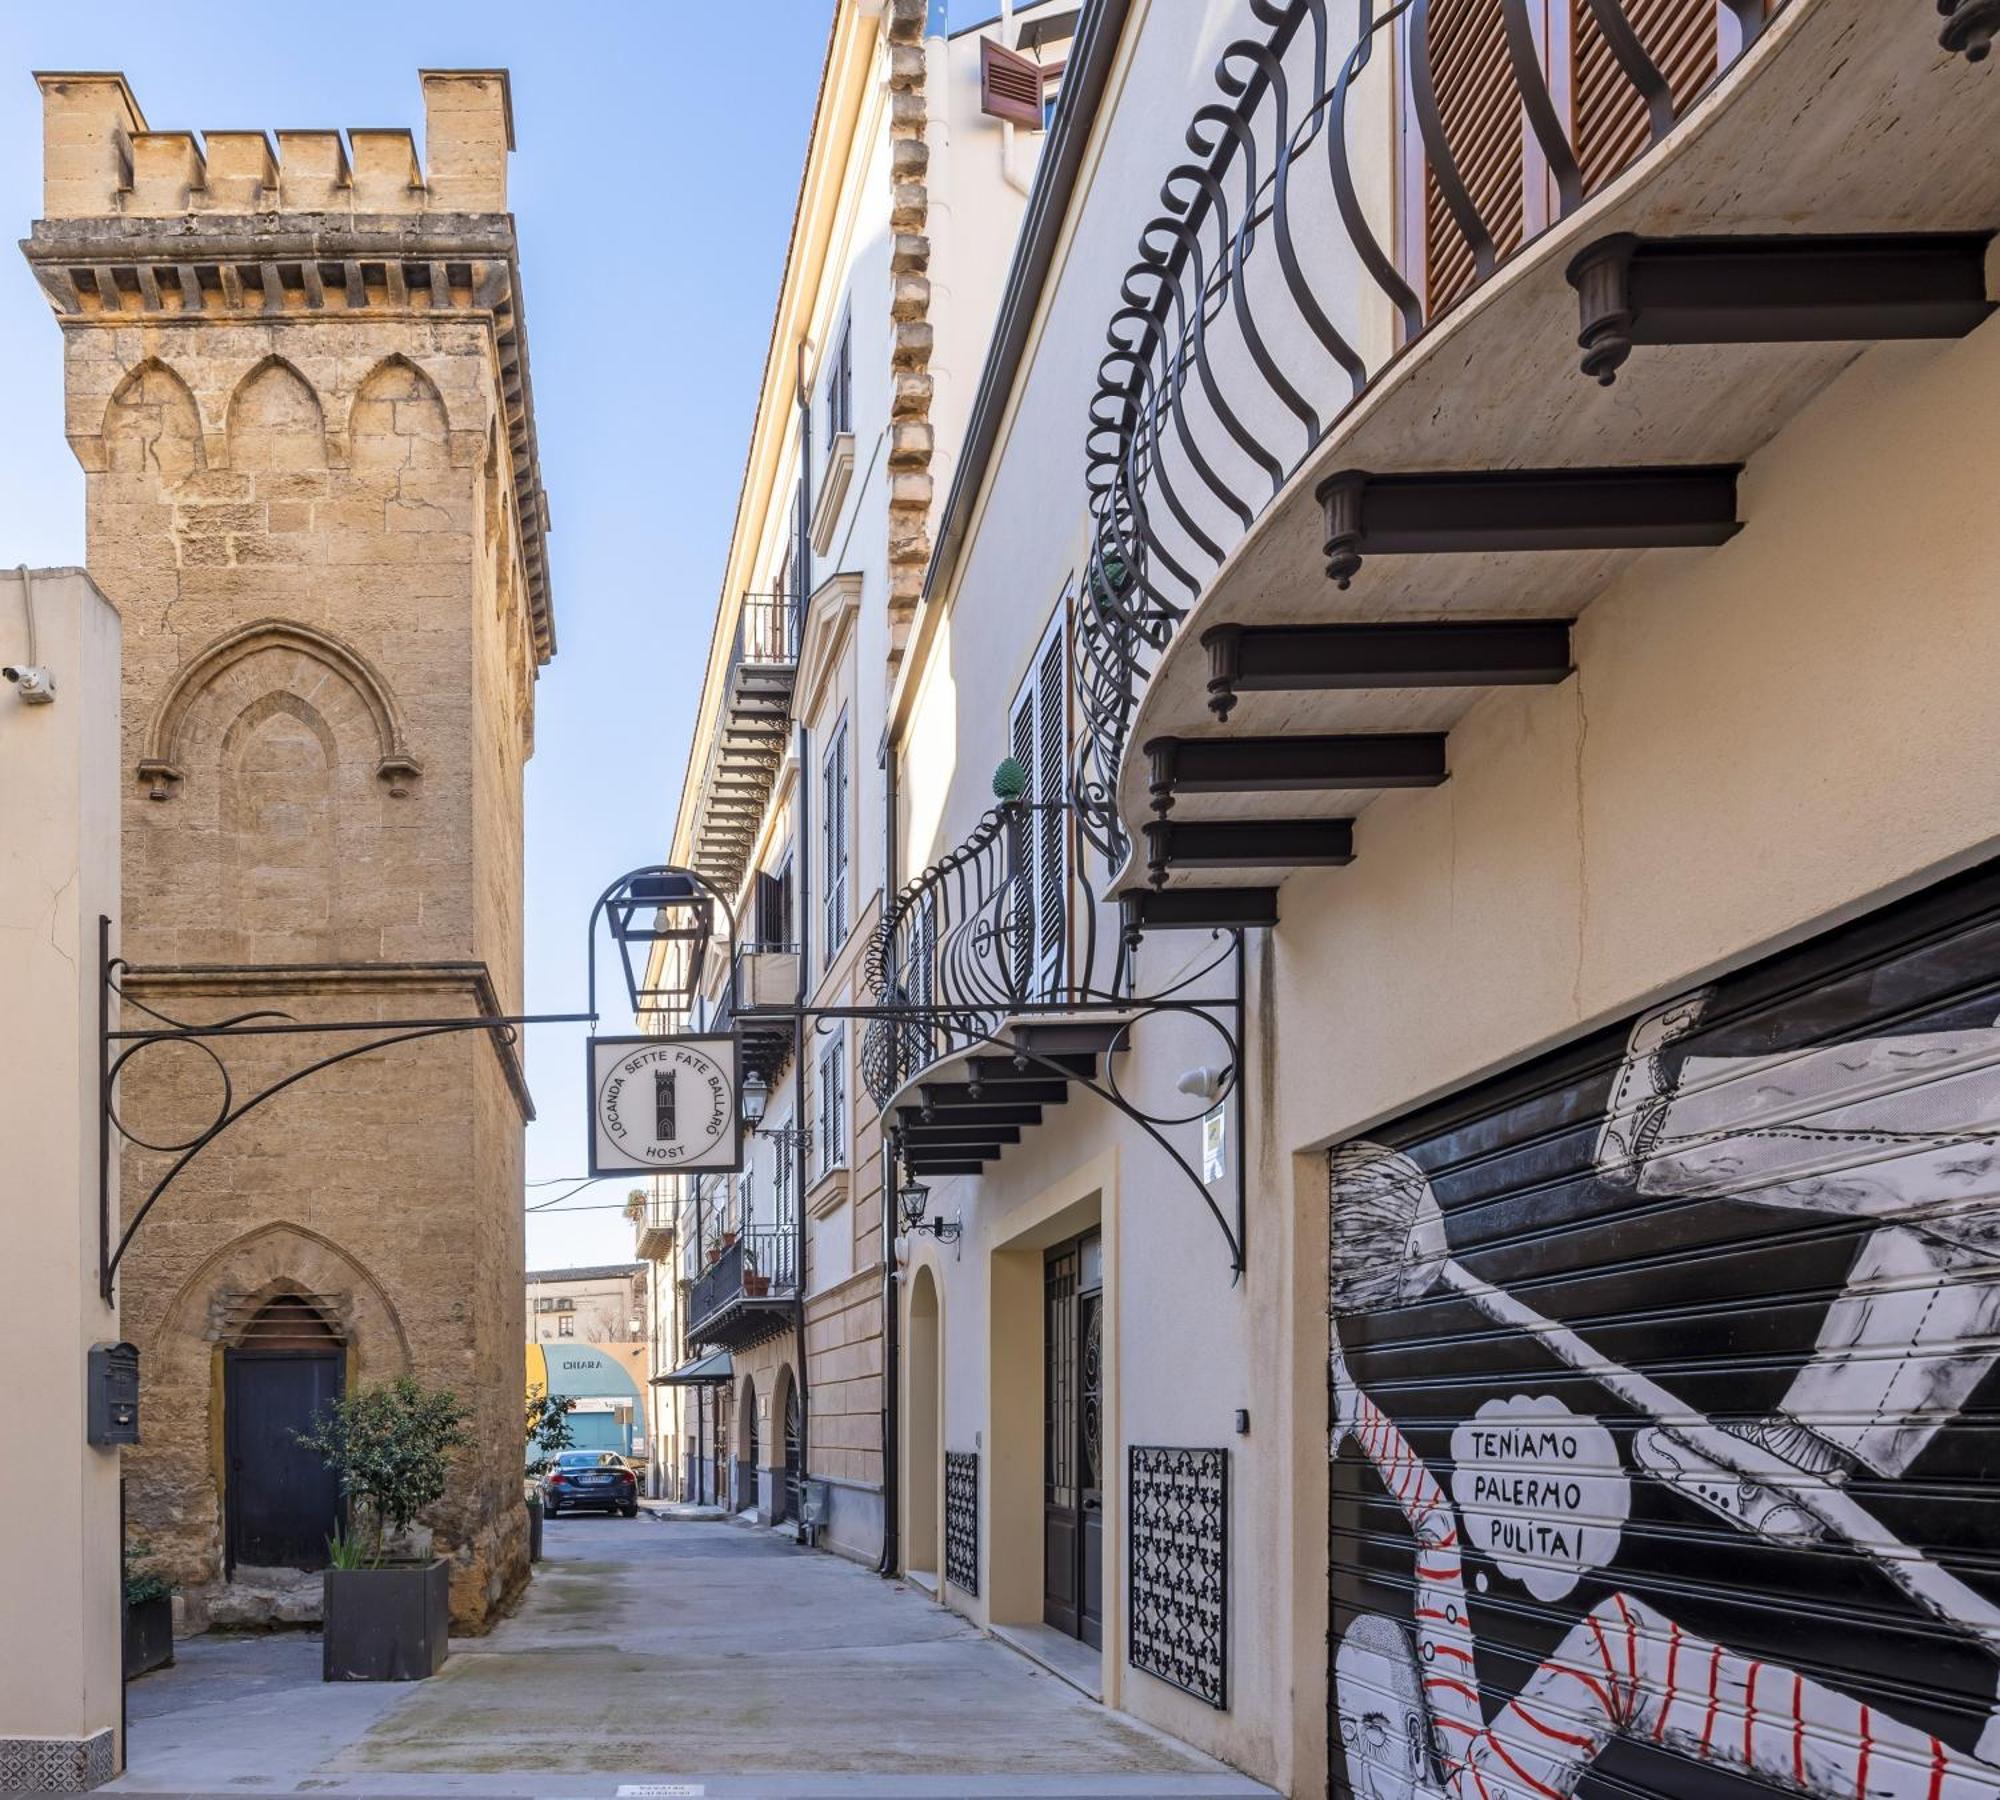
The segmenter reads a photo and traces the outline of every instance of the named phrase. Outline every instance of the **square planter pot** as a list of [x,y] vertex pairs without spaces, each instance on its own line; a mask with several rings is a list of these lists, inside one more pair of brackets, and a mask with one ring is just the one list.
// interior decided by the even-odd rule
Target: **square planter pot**
[[390,1565],[374,1569],[327,1569],[324,1573],[323,1679],[327,1681],[400,1681],[424,1679],[442,1668],[448,1654],[449,1610],[449,1571],[443,1560],[426,1564]]
[[765,1297],[769,1295],[770,1281],[768,1276],[746,1272],[742,1278],[742,1291],[746,1297]]
[[123,1673],[126,1681],[173,1663],[172,1599],[166,1595],[125,1605],[123,1620]]

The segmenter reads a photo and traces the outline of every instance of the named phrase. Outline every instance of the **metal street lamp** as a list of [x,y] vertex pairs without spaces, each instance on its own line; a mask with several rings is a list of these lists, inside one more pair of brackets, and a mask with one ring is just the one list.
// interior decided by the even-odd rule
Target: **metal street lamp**
[[912,1231],[923,1229],[928,1216],[929,1188],[921,1182],[909,1179],[899,1191],[897,1200],[905,1226]]
[[769,1096],[769,1082],[762,1073],[753,1069],[745,1073],[741,1078],[739,1095],[742,1119],[747,1130],[756,1131],[765,1115]]

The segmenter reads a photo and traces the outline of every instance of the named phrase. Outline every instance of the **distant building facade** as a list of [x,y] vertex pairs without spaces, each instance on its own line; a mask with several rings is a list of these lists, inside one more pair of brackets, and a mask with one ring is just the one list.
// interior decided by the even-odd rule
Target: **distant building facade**
[[732,898],[740,925],[736,959],[703,970],[695,1027],[743,1031],[746,1064],[768,1088],[742,1175],[679,1180],[676,1239],[684,1358],[666,1379],[681,1395],[678,1469],[683,1496],[783,1521],[798,1517],[804,1481],[815,1483],[822,1544],[872,1563],[884,1549],[885,1224],[881,1124],[862,1074],[862,1031],[839,1023],[794,1042],[793,1003],[836,1008],[860,1002],[884,885],[880,749],[885,713],[932,549],[937,498],[956,465],[980,366],[1075,21],[1074,8],[1029,4],[958,30],[920,0],[836,8],[669,862],[694,868]]
[[[119,75],[44,74],[44,213],[23,248],[62,329],[69,443],[86,472],[88,567],[124,617],[124,990],[130,1002],[187,1021],[268,1009],[301,1021],[506,1015],[521,1008],[521,768],[531,749],[536,672],[553,652],[532,402],[506,172],[513,125],[504,71],[426,71],[427,163],[406,130],[154,131]],[[473,1411],[472,1442],[432,1523],[451,1564],[454,1625],[479,1630],[527,1575],[518,1442],[522,1136],[531,1101],[508,1034],[474,1030],[365,1055],[284,1090],[198,1155],[148,1218],[122,1268],[123,1321],[143,1353],[144,1444],[128,1459],[130,1524],[181,1582],[189,1617],[255,1618],[262,1581],[322,1563],[339,1496],[292,1436],[340,1390],[405,1372],[456,1391]],[[154,1145],[185,1141],[212,1117],[220,1082],[198,1052],[147,1051],[122,1076],[120,1117]],[[225,1051],[239,1101],[331,1049],[328,1039],[267,1037]],[[128,1146],[123,1159],[128,1217],[169,1165],[166,1153]]]
[[526,1333],[530,1341],[574,1340],[597,1343],[643,1343],[647,1341],[648,1265],[643,1262],[529,1271],[526,1277]]

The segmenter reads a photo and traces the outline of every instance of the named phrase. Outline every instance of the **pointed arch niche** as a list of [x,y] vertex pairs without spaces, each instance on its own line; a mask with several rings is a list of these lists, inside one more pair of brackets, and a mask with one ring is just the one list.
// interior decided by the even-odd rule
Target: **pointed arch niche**
[[432,377],[400,352],[385,358],[368,373],[355,394],[348,419],[348,456],[350,468],[356,472],[399,473],[444,469],[450,464],[449,421],[440,393]]
[[232,470],[259,472],[297,472],[327,468],[328,458],[322,406],[313,387],[295,367],[275,354],[258,363],[240,381],[229,402],[226,433]]
[[287,693],[322,721],[328,717],[326,679],[335,678],[365,713],[376,751],[375,777],[397,798],[405,796],[422,769],[409,750],[400,714],[389,687],[365,659],[330,635],[294,622],[263,619],[217,639],[182,667],[170,684],[150,726],[137,772],[155,802],[169,799],[185,780],[191,744],[200,731],[206,701],[230,691],[244,704],[227,708],[230,726],[266,696]]
[[190,388],[174,370],[157,358],[147,357],[121,379],[107,403],[102,429],[103,466],[108,472],[122,474],[150,473],[160,484],[171,486],[207,465],[198,408]]

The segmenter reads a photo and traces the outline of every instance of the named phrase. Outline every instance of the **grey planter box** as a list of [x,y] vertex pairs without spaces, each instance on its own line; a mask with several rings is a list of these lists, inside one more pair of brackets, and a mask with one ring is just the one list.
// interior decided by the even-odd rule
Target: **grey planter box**
[[326,1569],[324,1576],[323,1677],[325,1681],[405,1681],[428,1678],[444,1666],[448,1653],[449,1613],[449,1574],[446,1562],[437,1559],[426,1565],[391,1565],[376,1569]]
[[172,1600],[167,1595],[152,1599],[126,1604],[123,1619],[123,1675],[128,1680],[174,1662]]

